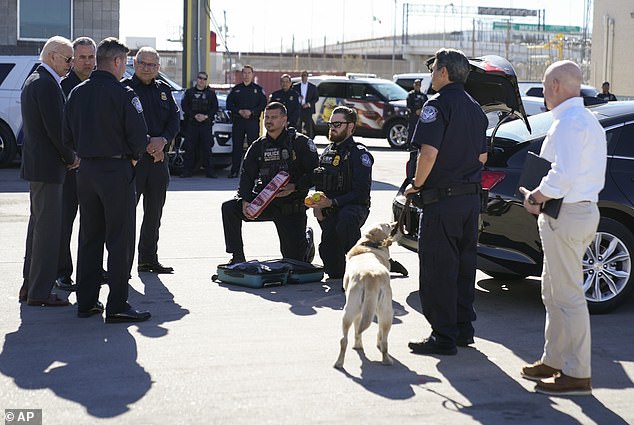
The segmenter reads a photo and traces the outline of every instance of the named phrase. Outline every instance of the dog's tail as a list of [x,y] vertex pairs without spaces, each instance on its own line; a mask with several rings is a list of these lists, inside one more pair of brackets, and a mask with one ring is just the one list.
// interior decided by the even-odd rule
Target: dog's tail
[[374,317],[376,310],[380,293],[380,288],[378,282],[373,279],[364,288],[362,310],[361,318],[359,328],[359,332],[361,333],[368,329]]

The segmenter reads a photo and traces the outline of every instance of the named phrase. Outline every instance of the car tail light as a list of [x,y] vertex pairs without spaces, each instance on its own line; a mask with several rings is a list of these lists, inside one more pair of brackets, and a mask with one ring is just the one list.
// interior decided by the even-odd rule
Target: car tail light
[[484,170],[486,171],[482,171],[482,181],[481,179],[482,188],[486,190],[490,190],[501,181],[506,177],[505,173],[501,171],[490,171]]

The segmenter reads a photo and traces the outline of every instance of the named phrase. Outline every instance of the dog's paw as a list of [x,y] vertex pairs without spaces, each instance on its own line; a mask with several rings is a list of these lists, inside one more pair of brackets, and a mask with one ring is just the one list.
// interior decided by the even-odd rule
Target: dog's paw
[[391,357],[390,356],[386,356],[382,361],[382,364],[385,365],[389,365],[389,366],[393,365],[393,361]]
[[333,366],[334,368],[339,369],[343,369],[343,362],[336,362]]
[[364,351],[364,349],[362,345],[361,344],[357,345],[355,344],[352,348],[355,350],[360,351]]

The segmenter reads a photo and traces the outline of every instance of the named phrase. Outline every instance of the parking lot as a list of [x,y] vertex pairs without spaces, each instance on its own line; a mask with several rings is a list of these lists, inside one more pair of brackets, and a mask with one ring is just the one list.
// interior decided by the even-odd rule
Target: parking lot
[[[634,424],[634,297],[609,314],[592,316],[593,358],[593,397],[561,398],[535,394],[532,383],[519,377],[519,367],[540,357],[543,340],[544,312],[537,279],[527,279],[510,284],[477,272],[476,344],[452,357],[418,356],[410,353],[406,341],[431,332],[419,310],[417,255],[393,244],[391,255],[409,269],[410,277],[392,276],[395,317],[389,339],[389,351],[395,361],[394,366],[382,366],[379,351],[374,347],[376,324],[364,334],[365,352],[347,354],[344,372],[332,368],[338,353],[344,295],[337,280],[254,290],[210,281],[217,265],[226,261],[219,204],[233,195],[237,179],[207,179],[200,175],[190,179],[172,178],[163,215],[159,253],[160,261],[175,268],[174,275],[137,274],[134,264],[130,295],[131,304],[152,311],[152,320],[137,325],[105,324],[101,318],[77,319],[75,308],[35,308],[17,303],[29,207],[27,183],[20,180],[18,166],[0,170],[0,331],[3,336],[0,355],[0,413],[7,409],[42,409],[43,424],[193,424],[197,423],[230,424],[421,424]],[[383,139],[364,139],[375,158],[371,213],[368,223],[391,220],[391,201],[402,181],[407,153],[390,149]],[[248,260],[280,257],[274,226],[269,222],[244,225],[245,251]],[[318,241],[320,234],[315,218],[308,216]],[[323,148],[326,139],[319,136],[318,147]],[[102,289],[101,301],[105,303],[107,288]]]

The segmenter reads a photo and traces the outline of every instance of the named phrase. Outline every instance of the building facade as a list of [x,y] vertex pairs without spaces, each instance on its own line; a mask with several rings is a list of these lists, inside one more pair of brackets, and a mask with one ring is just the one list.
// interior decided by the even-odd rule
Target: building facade
[[592,43],[591,84],[599,89],[604,81],[610,82],[610,91],[618,96],[616,98],[629,97],[634,97],[634,78],[632,78],[632,70],[634,66],[634,55],[632,55],[632,48],[630,44],[634,35],[634,2],[619,0],[594,0]]
[[81,36],[87,36],[93,38],[97,43],[103,39],[110,36],[118,37],[119,31],[119,0],[0,0],[0,55],[38,55],[44,43],[50,36],[59,35],[72,39]]

